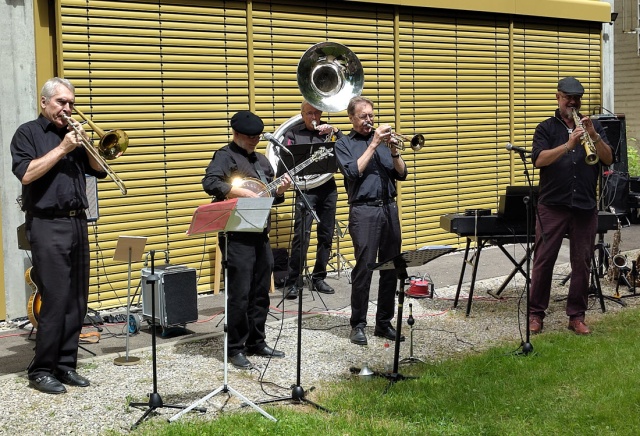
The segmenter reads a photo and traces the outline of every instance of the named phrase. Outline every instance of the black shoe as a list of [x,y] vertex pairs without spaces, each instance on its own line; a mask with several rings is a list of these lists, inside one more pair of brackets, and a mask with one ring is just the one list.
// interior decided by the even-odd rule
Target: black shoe
[[356,327],[351,329],[350,339],[351,343],[358,345],[367,345],[368,342],[363,327]]
[[292,300],[297,298],[299,294],[298,288],[296,285],[292,285],[288,290],[285,296],[286,299],[290,299]]
[[54,377],[50,375],[45,375],[47,376],[42,376],[35,379],[29,379],[29,386],[30,386],[41,392],[51,394],[61,394],[67,392],[66,388],[61,384],[59,380]]
[[334,294],[335,290],[323,280],[316,280],[318,281],[314,281],[313,285],[315,290],[320,293],[327,294]]
[[252,363],[247,359],[245,354],[243,353],[239,353],[229,358],[230,361],[233,366],[239,369],[249,369],[253,367]]
[[249,350],[247,354],[250,355],[254,355],[268,357],[280,358],[284,358],[285,357],[285,353],[281,351],[273,349],[267,345],[263,348],[259,350]]
[[[379,337],[383,337],[389,340],[395,341],[396,337],[396,331],[393,327],[389,326],[385,328],[379,328],[377,325],[374,330],[374,335]],[[405,338],[403,334],[401,337],[400,335],[400,342],[406,341],[405,340]]]
[[82,387],[86,387],[90,386],[89,380],[84,377],[80,375],[74,370],[71,370],[63,373],[57,374],[56,378],[61,382],[68,385]]

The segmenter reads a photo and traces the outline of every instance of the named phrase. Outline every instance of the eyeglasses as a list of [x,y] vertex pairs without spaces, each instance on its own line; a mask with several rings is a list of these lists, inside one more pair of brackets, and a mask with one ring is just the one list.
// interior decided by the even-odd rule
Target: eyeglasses
[[261,137],[260,133],[259,135],[250,135],[242,134],[246,137],[251,140],[254,140],[259,138]]
[[374,114],[361,114],[356,116],[358,117],[357,118],[361,120],[371,119],[372,121],[374,118]]
[[566,101],[570,101],[572,100],[577,101],[581,101],[582,96],[580,95],[569,95],[561,93],[561,97]]
[[319,117],[323,114],[322,113],[321,111],[307,111],[309,112],[304,112],[303,115],[308,116],[315,116]]

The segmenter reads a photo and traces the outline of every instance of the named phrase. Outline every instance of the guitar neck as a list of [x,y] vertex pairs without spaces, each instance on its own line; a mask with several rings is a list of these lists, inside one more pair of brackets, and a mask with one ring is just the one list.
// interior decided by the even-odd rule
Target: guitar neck
[[[311,157],[298,165],[291,170],[287,173],[292,177],[315,161],[314,157]],[[273,189],[278,187],[280,185],[286,174],[284,174],[274,180],[265,186],[265,191],[269,192]]]

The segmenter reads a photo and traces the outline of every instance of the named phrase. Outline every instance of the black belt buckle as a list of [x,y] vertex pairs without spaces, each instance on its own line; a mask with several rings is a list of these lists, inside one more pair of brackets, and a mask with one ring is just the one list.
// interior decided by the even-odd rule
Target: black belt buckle
[[379,199],[371,202],[370,203],[371,206],[381,207],[385,205],[385,202],[383,200]]

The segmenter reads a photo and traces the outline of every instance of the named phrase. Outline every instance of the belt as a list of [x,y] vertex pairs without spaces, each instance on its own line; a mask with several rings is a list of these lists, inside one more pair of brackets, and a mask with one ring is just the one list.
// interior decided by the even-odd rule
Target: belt
[[366,200],[356,201],[351,204],[355,206],[358,205],[363,205],[376,207],[380,207],[391,204],[395,203],[395,200],[391,199],[385,200],[378,199],[380,200]]
[[48,219],[66,217],[83,217],[85,213],[85,209],[79,209],[75,210],[44,210],[33,212],[28,210],[27,214],[37,218],[44,219]]

